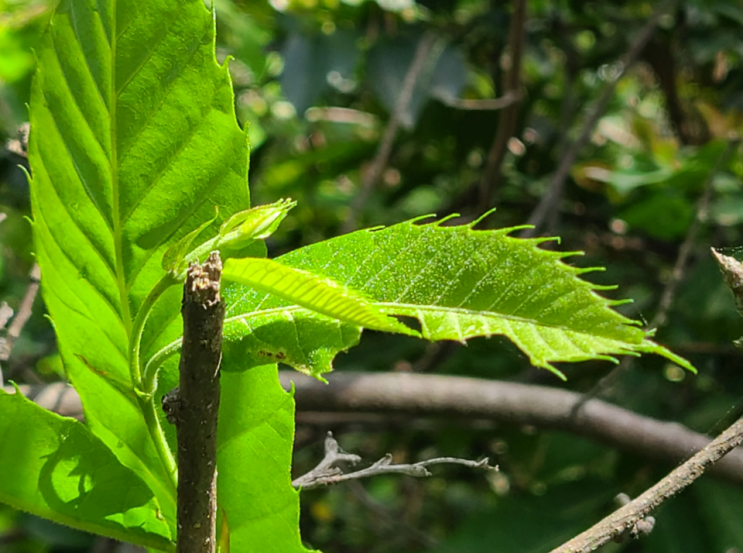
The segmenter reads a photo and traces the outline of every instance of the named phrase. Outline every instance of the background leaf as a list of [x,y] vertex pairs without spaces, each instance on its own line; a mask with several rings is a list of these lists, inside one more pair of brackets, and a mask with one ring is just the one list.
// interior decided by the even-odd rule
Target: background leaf
[[135,473],[121,464],[110,450],[80,422],[51,413],[28,400],[19,392],[10,395],[0,390],[0,434],[3,438],[3,446],[0,451],[0,500],[22,510],[80,529],[167,551],[174,549],[168,524],[162,519],[160,505],[150,489]]

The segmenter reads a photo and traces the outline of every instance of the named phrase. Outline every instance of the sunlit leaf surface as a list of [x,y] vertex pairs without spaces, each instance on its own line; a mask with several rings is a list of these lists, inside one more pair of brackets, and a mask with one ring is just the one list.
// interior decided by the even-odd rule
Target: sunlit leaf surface
[[[179,287],[166,291],[155,304],[141,341],[141,364],[135,362],[137,320],[151,290],[163,276],[162,257],[171,246],[214,216],[216,205],[219,215],[193,243],[215,236],[224,220],[250,206],[247,184],[248,147],[245,134],[236,123],[233,94],[227,67],[215,61],[213,15],[201,0],[97,1],[62,0],[47,32],[37,48],[38,69],[33,86],[30,112],[31,132],[29,151],[35,244],[41,272],[44,297],[56,330],[64,367],[83,400],[87,424],[124,465],[134,470],[153,492],[174,535],[175,531],[175,491],[162,440],[152,432],[155,410],[145,417],[142,407],[149,400],[141,395],[141,369],[153,354],[181,334]],[[284,551],[301,550],[296,527],[285,534]],[[279,445],[291,452],[292,428],[287,426]],[[227,513],[232,524],[240,525],[239,515]],[[288,486],[289,499],[297,507],[294,491]],[[251,440],[250,432],[244,432],[239,440]],[[269,483],[274,476],[267,470],[264,475]],[[262,246],[252,250],[253,256],[261,254]],[[221,427],[229,433],[229,419]],[[288,463],[280,472],[281,478],[288,470]]]
[[[380,230],[360,231],[298,250],[278,259],[283,264],[324,275],[371,298],[384,313],[417,318],[424,337],[431,340],[465,340],[478,336],[505,335],[527,355],[533,365],[556,371],[552,363],[600,359],[612,359],[619,354],[658,353],[689,369],[693,369],[687,362],[649,340],[646,332],[611,308],[614,303],[596,294],[600,288],[579,277],[585,270],[575,268],[562,261],[568,254],[538,248],[543,239],[525,240],[508,236],[512,229],[485,231],[472,230],[471,225],[453,226],[408,222]],[[305,339],[306,328],[315,316],[304,308],[254,290],[232,289],[228,328],[232,341],[243,346],[244,352],[257,358],[267,353],[283,355],[283,361],[299,358],[312,363],[312,356],[323,355],[320,363],[308,367],[300,362],[298,369],[317,374],[327,371],[332,354],[353,345],[353,332],[340,322],[324,322],[337,330],[322,342]],[[240,341],[241,326],[255,330],[262,343],[255,343],[255,337]],[[280,348],[283,335],[296,337],[293,347]]]
[[3,438],[0,457],[0,500],[22,510],[80,529],[168,551],[174,550],[168,525],[162,518],[159,503],[150,489],[133,471],[123,466],[109,449],[80,422],[51,413],[23,397],[21,393],[10,394],[0,391],[0,434]]

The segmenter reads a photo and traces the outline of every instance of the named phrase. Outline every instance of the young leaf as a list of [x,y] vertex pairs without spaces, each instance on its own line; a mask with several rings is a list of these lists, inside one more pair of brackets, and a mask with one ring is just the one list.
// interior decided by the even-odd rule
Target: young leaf
[[242,242],[268,238],[275,231],[286,216],[289,210],[296,206],[296,202],[290,199],[283,199],[271,204],[258,206],[234,215],[221,226],[219,235],[220,241],[219,246],[237,247]]
[[278,297],[310,310],[347,323],[367,328],[413,335],[418,334],[391,317],[385,315],[368,299],[330,279],[284,265],[269,259],[244,258],[226,260],[222,275],[227,281],[237,282]]
[[[51,24],[37,47],[38,67],[31,93],[29,158],[32,170],[31,190],[36,252],[41,271],[44,297],[56,330],[65,368],[83,401],[88,425],[127,467],[133,468],[156,494],[166,520],[175,522],[174,465],[157,422],[157,410],[142,382],[141,366],[155,350],[180,334],[179,293],[169,293],[160,260],[169,248],[213,216],[216,205],[222,220],[248,207],[246,137],[235,121],[233,94],[227,67],[216,64],[214,51],[214,18],[201,0],[99,1],[60,0]],[[222,221],[215,220],[200,239],[216,235]]]
[[180,281],[184,281],[186,270],[189,263],[203,261],[211,252],[216,250],[220,251],[225,259],[244,249],[256,241],[265,239],[275,231],[290,209],[297,204],[291,200],[281,200],[273,204],[258,206],[235,214],[222,224],[218,235],[213,237],[194,248],[191,247],[195,238],[215,220],[216,216],[203,224],[171,246],[166,252],[163,258],[163,268]]
[[170,528],[160,515],[160,505],[147,485],[132,471],[121,464],[109,449],[80,422],[51,413],[28,400],[19,392],[8,394],[0,390],[0,435],[4,436],[0,453],[0,500],[17,508],[76,528],[164,551],[174,550]]
[[[560,261],[570,254],[547,251],[537,247],[543,239],[522,240],[508,236],[514,229],[475,231],[471,225],[453,226],[408,222],[380,230],[360,231],[298,250],[278,259],[283,264],[330,278],[373,299],[378,308],[388,314],[415,317],[420,321],[423,337],[432,340],[464,340],[477,336],[506,335],[528,356],[532,364],[559,373],[552,363],[593,359],[615,360],[613,356],[619,354],[657,353],[693,371],[689,363],[648,339],[649,334],[609,307],[615,303],[595,294],[600,287],[578,278],[588,270],[574,268]],[[231,288],[225,292],[233,306],[228,312],[225,336],[243,350],[243,354],[257,358],[253,336],[243,342],[239,337],[248,327],[254,336],[260,326],[269,327],[261,334],[262,350],[270,350],[293,335],[300,344],[312,317],[302,306],[252,290]],[[326,359],[343,348],[332,338],[313,342],[308,351],[324,351]],[[328,364],[310,369],[314,375],[329,369]]]

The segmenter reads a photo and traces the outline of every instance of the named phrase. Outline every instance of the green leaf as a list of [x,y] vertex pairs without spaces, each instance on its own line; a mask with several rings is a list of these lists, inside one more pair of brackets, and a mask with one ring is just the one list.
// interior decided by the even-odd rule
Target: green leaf
[[296,202],[290,199],[283,199],[272,204],[258,206],[234,215],[223,224],[220,229],[220,245],[231,245],[235,242],[248,241],[267,238],[275,231],[286,216],[289,210],[296,206]]
[[[62,0],[37,50],[38,68],[31,92],[29,157],[32,171],[31,187],[35,243],[45,301],[54,324],[65,369],[82,398],[88,425],[126,466],[137,472],[157,496],[166,520],[175,525],[174,465],[157,423],[157,411],[143,386],[140,368],[156,350],[180,335],[179,290],[168,291],[161,260],[169,248],[213,216],[217,205],[220,217],[205,229],[200,240],[216,235],[223,220],[248,207],[246,136],[236,123],[233,94],[227,67],[215,61],[213,16],[201,0],[118,0]],[[142,337],[140,358],[140,331],[149,308],[155,305]]]
[[409,329],[394,319],[383,314],[379,310],[370,300],[330,279],[284,265],[268,259],[245,258],[241,259],[229,259],[225,262],[222,275],[224,279],[243,284],[278,297],[310,310],[350,324],[372,329],[416,335],[417,333]]
[[22,510],[83,530],[166,551],[174,551],[169,527],[162,518],[160,504],[147,485],[131,470],[123,466],[109,449],[82,424],[75,420],[54,414],[29,401],[19,392],[10,395],[0,390],[0,434],[3,438],[3,445],[0,451],[0,500]]
[[[471,225],[453,226],[408,222],[384,229],[360,231],[298,250],[278,259],[282,264],[325,276],[372,299],[387,314],[414,317],[420,322],[422,335],[429,340],[465,340],[477,336],[506,335],[528,356],[532,364],[560,374],[552,363],[600,359],[615,361],[613,355],[649,352],[660,354],[692,371],[689,363],[648,339],[649,334],[610,307],[618,303],[603,298],[595,292],[603,288],[583,280],[578,276],[594,269],[577,269],[562,262],[563,258],[576,254],[549,251],[536,247],[546,239],[523,240],[508,236],[514,229],[475,231]],[[240,335],[248,331],[261,336],[261,348],[270,352],[287,342],[286,336],[293,336],[296,345],[289,352],[296,356],[313,354],[322,351],[324,360],[353,344],[352,331],[344,329],[345,337],[339,341],[340,322],[336,326],[337,332],[322,342],[309,345],[303,334],[313,319],[306,309],[290,302],[252,290],[232,288],[226,292],[231,304],[226,323],[228,340],[237,342],[245,355],[261,358],[251,337],[242,343]],[[329,369],[328,363],[309,369],[313,375]]]
[[[280,387],[276,365],[265,365],[240,373],[226,371],[222,376],[218,454],[218,495],[220,506],[225,510],[230,536],[230,551],[244,553],[302,553],[307,551],[302,545],[299,535],[299,493],[292,488],[290,472],[294,429],[294,402],[292,396]],[[242,364],[244,359],[225,353],[222,367]]]

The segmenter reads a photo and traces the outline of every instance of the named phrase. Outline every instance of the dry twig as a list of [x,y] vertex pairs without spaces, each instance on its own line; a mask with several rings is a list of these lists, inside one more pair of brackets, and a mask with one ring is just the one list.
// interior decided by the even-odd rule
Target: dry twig
[[513,96],[518,99],[509,104],[501,114],[494,138],[479,185],[480,197],[480,211],[486,211],[490,206],[492,191],[496,188],[500,175],[500,170],[507,148],[508,142],[515,131],[519,113],[521,93],[521,60],[523,56],[526,18],[527,0],[515,0],[509,29],[508,48],[510,59],[510,66],[504,82],[504,94]]
[[439,464],[457,464],[479,469],[497,470],[497,467],[489,466],[487,458],[477,461],[447,457],[436,458],[411,464],[393,464],[391,454],[387,454],[367,468],[344,474],[340,465],[347,463],[353,466],[362,460],[358,455],[350,454],[343,452],[334,438],[332,432],[328,432],[325,441],[325,454],[323,460],[311,471],[293,481],[293,486],[298,489],[307,490],[331,485],[346,481],[390,474],[400,474],[415,477],[427,477],[431,475],[427,467]]
[[687,487],[715,463],[732,450],[743,443],[743,418],[741,418],[707,446],[640,496],[604,519],[588,530],[552,551],[551,553],[588,553],[596,550],[601,546],[620,536],[646,518],[648,514],[668,499]]
[[606,83],[598,99],[592,106],[577,138],[564,153],[545,193],[527,221],[533,228],[525,229],[520,235],[524,237],[534,236],[540,229],[552,210],[557,209],[563,190],[566,179],[579,153],[588,142],[593,131],[604,112],[617,84],[638,58],[655,31],[658,21],[675,4],[675,0],[667,0],[656,9],[636,38],[630,49],[620,61],[618,74]]
[[[326,428],[327,417],[319,416],[330,413],[341,413],[344,419],[362,422],[385,420],[402,416],[407,421],[414,417],[423,418],[443,417],[475,421],[489,420],[517,426],[528,425],[540,428],[555,429],[586,437],[630,453],[663,462],[678,464],[692,452],[700,450],[711,442],[707,436],[691,431],[680,424],[649,418],[596,399],[587,402],[576,417],[571,415],[574,406],[581,398],[581,394],[566,390],[534,385],[471,378],[405,373],[332,373],[330,387],[293,371],[280,371],[280,379],[286,390],[294,383],[298,423],[312,424],[319,419]],[[20,386],[22,393],[46,408],[71,416],[83,416],[79,398],[71,387],[61,384],[48,386]],[[735,450],[712,468],[710,473],[737,485],[743,485],[743,450]]]

